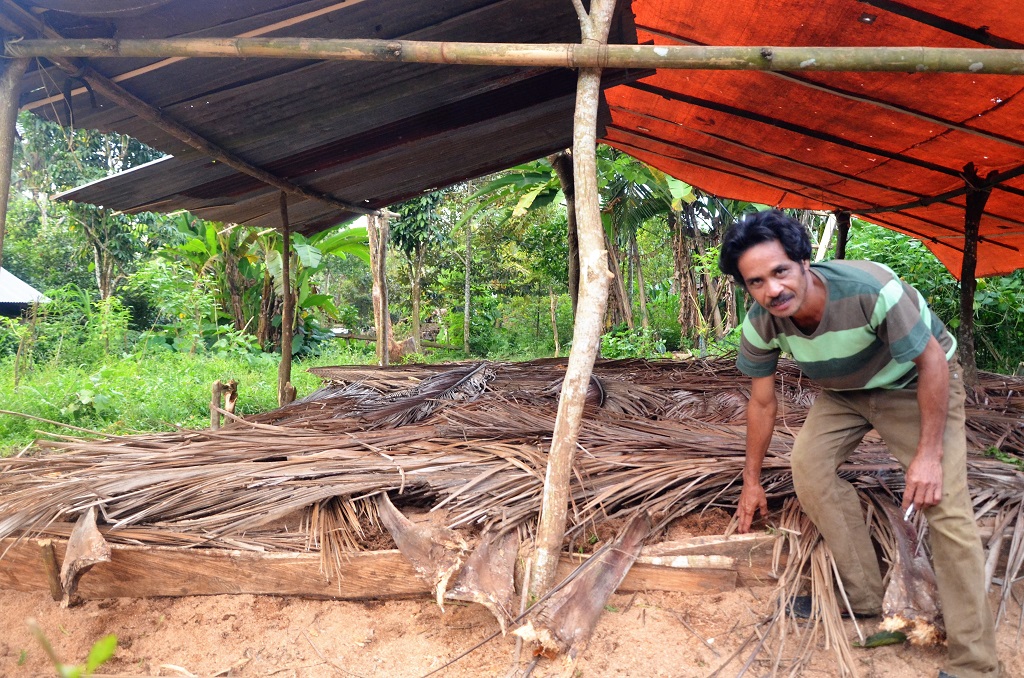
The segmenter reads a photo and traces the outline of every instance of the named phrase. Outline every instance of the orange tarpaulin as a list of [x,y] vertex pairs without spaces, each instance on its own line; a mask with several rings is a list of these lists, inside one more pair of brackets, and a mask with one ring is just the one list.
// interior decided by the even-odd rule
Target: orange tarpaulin
[[[972,162],[981,176],[1024,168],[1024,77],[931,73],[706,71],[659,71],[654,75],[607,91],[612,118],[603,141],[701,189],[720,196],[791,208],[842,209],[921,239],[956,276],[963,264],[965,199],[962,194],[924,206],[921,201],[965,187],[964,167]],[[1024,33],[1024,14],[1018,2],[959,3],[841,0],[824,3],[740,0],[712,3],[695,0],[639,0],[633,3],[639,42],[670,45],[1022,47],[1011,39]],[[1024,179],[1016,176],[994,186],[980,228],[978,276],[1006,274],[1024,265]],[[894,211],[875,210],[904,206]]]

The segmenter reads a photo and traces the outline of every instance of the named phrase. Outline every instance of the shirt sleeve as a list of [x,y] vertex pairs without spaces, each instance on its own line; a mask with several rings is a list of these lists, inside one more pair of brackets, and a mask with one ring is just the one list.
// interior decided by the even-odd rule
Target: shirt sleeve
[[736,367],[744,374],[753,378],[770,376],[775,373],[780,353],[780,349],[774,340],[765,340],[758,332],[751,320],[752,314],[748,313],[742,324],[740,348]]

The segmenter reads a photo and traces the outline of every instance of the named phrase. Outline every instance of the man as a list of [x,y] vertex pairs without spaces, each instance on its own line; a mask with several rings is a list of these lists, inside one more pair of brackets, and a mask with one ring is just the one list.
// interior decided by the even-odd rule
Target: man
[[883,594],[882,576],[855,488],[837,475],[837,470],[873,427],[907,471],[903,507],[926,513],[939,594],[947,629],[949,658],[943,676],[992,678],[999,675],[992,616],[984,589],[984,557],[967,489],[963,383],[954,340],[917,291],[884,266],[866,261],[838,261],[810,264],[811,245],[805,228],[797,221],[774,209],[738,221],[725,235],[720,256],[720,269],[745,288],[757,303],[745,317],[737,367],[753,379],[747,415],[746,459],[737,516],[741,533],[748,531],[755,513],[767,514],[766,497],[760,482],[761,466],[773,432],[777,407],[775,372],[780,351],[791,354],[804,373],[823,388],[794,444],[791,457],[793,479],[799,501],[832,549],[855,614],[870,616],[880,613]]

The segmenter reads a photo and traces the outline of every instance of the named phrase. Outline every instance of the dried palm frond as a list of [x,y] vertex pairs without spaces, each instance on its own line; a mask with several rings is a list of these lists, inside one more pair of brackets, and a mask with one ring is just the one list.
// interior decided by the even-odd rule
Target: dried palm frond
[[[6,459],[0,479],[0,536],[69,536],[73,522],[91,507],[97,510],[99,531],[108,542],[196,547],[205,545],[263,550],[319,550],[327,576],[335,577],[348,552],[374,542],[379,519],[370,497],[388,492],[398,505],[446,510],[448,528],[487,528],[498,533],[531,529],[539,509],[555,415],[564,359],[517,364],[479,363],[450,366],[402,366],[391,368],[317,368],[332,381],[313,395],[269,413],[236,420],[217,431],[186,431],[90,440],[66,439],[39,442],[45,454]],[[750,383],[729,360],[680,361],[598,361],[593,372],[605,395],[586,408],[574,462],[568,531],[570,538],[607,520],[622,520],[648,511],[662,527],[673,518],[712,507],[734,508],[740,492],[745,444],[743,413]],[[1003,586],[999,617],[1005,617],[1024,564],[1024,472],[983,454],[991,448],[1018,456],[1024,448],[1024,381],[983,375],[979,399],[968,403],[968,478],[976,515],[993,530],[987,537],[989,580]],[[817,391],[790,362],[780,363],[778,422],[761,478],[770,500],[779,501],[793,497],[788,451]],[[876,434],[870,434],[840,471],[868,500],[871,522],[893,562],[896,547],[889,522],[873,501],[900,495],[904,474]],[[807,567],[815,566],[823,588],[829,561],[812,561],[812,544],[789,540]],[[835,642],[834,628],[808,634],[781,623],[775,627],[808,642]],[[290,520],[287,532],[274,527]]]

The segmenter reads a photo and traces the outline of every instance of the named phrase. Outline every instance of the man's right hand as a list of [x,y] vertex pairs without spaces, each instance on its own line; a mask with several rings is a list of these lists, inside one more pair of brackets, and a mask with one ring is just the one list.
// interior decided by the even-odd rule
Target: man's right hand
[[745,482],[742,489],[736,513],[736,517],[739,523],[738,528],[739,533],[748,533],[755,513],[760,512],[762,518],[766,518],[768,514],[768,509],[765,492],[760,484]]

